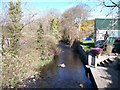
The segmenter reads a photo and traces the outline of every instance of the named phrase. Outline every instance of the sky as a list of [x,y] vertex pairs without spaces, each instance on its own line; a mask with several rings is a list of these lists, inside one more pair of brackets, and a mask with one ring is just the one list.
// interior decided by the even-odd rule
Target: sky
[[[103,18],[109,18],[114,17],[116,16],[117,8],[116,8],[112,10],[110,9],[112,8],[104,7],[105,6],[101,5],[101,1],[104,1],[102,0],[21,0],[22,4],[22,9],[25,15],[28,16],[30,14],[39,13],[37,17],[41,15],[41,16],[47,13],[47,11],[49,11],[51,9],[55,9],[57,12],[62,13],[69,8],[79,4],[84,4],[88,5],[88,6],[90,10],[91,15],[90,16],[88,19]],[[6,10],[5,7],[6,4],[4,4],[10,0],[0,0],[0,13],[4,12]],[[111,5],[111,4],[110,0],[105,0],[105,1],[107,5]],[[113,0],[114,2],[118,2],[120,0]],[[12,0],[14,1],[16,0]],[[7,6],[8,8],[8,5]]]

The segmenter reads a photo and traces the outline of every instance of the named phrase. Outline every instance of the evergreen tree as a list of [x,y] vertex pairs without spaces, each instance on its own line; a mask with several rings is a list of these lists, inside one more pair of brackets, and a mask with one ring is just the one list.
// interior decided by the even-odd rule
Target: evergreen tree
[[17,0],[15,3],[15,5],[11,0],[9,3],[9,11],[8,9],[9,17],[9,22],[8,26],[10,37],[10,48],[11,54],[15,55],[16,54],[18,53],[19,43],[19,39],[21,35],[22,25],[20,22],[21,16],[21,10],[20,6],[21,4],[19,0]]
[[50,21],[50,31],[51,29],[54,36],[58,41],[59,38],[59,33],[58,29],[59,27],[59,23],[58,19],[54,18]]
[[37,31],[37,39],[38,49],[40,52],[40,59],[43,60],[45,59],[45,55],[44,57],[45,53],[45,44],[44,35],[44,31],[41,23],[39,23],[39,27]]
[[1,45],[2,53],[1,51],[2,56],[3,56],[5,52],[4,45],[4,41],[5,39],[3,31],[3,24],[2,27],[2,36]]

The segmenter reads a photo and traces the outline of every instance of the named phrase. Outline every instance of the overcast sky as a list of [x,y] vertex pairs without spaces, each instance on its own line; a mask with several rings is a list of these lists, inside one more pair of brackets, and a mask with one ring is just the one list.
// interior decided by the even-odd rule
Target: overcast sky
[[[26,15],[27,17],[28,14],[39,13],[39,15],[45,15],[43,14],[47,13],[47,11],[54,8],[55,9],[59,12],[62,13],[69,8],[76,5],[80,4],[84,4],[88,5],[91,12],[91,16],[88,18],[91,19],[98,18],[115,17],[116,11],[117,13],[117,8],[116,8],[112,10],[110,9],[112,8],[105,7],[102,5],[100,5],[100,4],[102,0],[48,0],[50,1],[46,0],[21,0],[22,2],[22,9],[23,11]],[[0,11],[1,13],[4,12],[6,7],[5,6],[5,2],[7,2],[10,0],[0,0]],[[109,0],[105,0],[106,4],[111,5],[111,2]],[[112,0],[117,3],[120,0]],[[12,0],[14,1],[16,0]]]

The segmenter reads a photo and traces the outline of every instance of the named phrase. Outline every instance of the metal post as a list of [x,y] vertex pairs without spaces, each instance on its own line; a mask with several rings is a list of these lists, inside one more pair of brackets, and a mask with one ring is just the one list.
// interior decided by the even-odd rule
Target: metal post
[[88,65],[91,66],[92,64],[92,54],[90,52],[88,55]]
[[75,20],[75,24],[79,25],[78,26],[77,37],[78,39],[78,33],[80,30],[81,22],[81,18],[80,17],[76,17]]

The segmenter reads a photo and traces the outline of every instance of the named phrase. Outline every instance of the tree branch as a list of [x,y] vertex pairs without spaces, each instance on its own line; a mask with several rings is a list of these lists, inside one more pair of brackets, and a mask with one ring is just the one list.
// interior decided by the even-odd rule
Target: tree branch
[[103,5],[106,7],[116,7],[120,8],[120,5],[117,4],[111,0],[109,1],[111,1],[113,5],[106,5],[104,1],[103,0]]
[[117,4],[111,0],[110,0],[112,3],[113,4],[119,8],[120,8],[120,5]]

